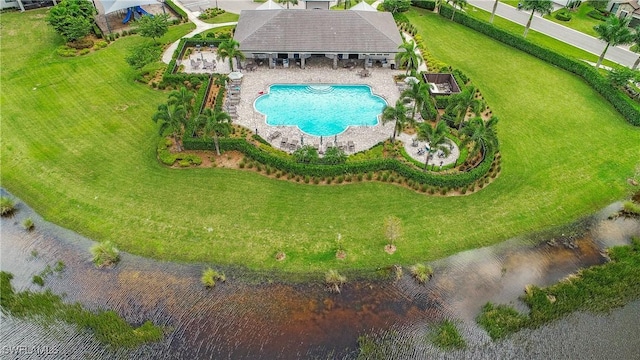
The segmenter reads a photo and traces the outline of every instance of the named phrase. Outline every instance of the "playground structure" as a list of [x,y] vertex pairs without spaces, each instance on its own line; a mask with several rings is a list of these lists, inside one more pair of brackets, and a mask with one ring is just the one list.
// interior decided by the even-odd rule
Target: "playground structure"
[[152,16],[154,15],[150,14],[138,5],[139,6],[131,7],[127,8],[127,13],[122,23],[125,24],[129,22],[133,16],[135,21],[136,20],[137,20],[142,16],[149,15],[147,16]]

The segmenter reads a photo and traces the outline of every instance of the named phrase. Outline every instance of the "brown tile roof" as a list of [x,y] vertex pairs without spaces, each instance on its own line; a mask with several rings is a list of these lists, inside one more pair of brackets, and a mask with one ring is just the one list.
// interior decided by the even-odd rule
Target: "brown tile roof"
[[391,14],[386,12],[317,10],[282,9],[284,10],[245,10],[241,12],[235,32],[234,37],[240,44],[240,50],[247,52],[287,52],[352,53],[393,53],[398,52],[398,46],[402,43],[402,39]]

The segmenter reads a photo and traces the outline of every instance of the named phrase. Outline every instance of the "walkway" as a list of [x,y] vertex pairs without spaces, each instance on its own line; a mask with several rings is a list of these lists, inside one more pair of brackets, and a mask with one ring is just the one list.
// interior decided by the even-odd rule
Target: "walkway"
[[[599,56],[607,45],[599,39],[545,19],[536,14],[532,22],[531,29],[539,32],[586,51]],[[619,64],[631,67],[640,55],[620,47],[610,47],[607,52],[605,58]],[[496,11],[496,15],[522,25],[526,25],[530,12],[520,11],[513,7],[500,2],[499,3]],[[469,4],[484,10],[491,12],[494,4],[494,0],[468,0]]]

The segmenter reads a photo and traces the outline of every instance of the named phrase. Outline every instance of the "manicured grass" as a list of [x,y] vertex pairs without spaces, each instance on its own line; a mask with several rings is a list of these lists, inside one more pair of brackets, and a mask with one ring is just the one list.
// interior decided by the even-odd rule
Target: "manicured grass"
[[587,14],[595,8],[585,3],[584,3],[575,11],[571,11],[572,17],[570,21],[562,21],[555,18],[554,16],[556,12],[549,15],[545,15],[544,18],[583,33],[587,34],[591,36],[598,37],[598,35],[593,28],[595,26],[604,22],[588,16]]
[[229,22],[237,22],[239,17],[239,15],[234,13],[226,12],[224,13],[209,19],[203,20],[204,22],[212,24],[226,23]]
[[[493,184],[476,194],[463,197],[430,197],[388,184],[371,183],[330,186],[314,186],[269,179],[252,172],[223,169],[168,170],[156,161],[157,128],[150,118],[167,94],[133,82],[135,72],[123,61],[128,49],[146,39],[130,35],[93,54],[75,58],[59,58],[53,50],[63,42],[42,21],[45,9],[26,13],[10,13],[2,15],[2,57],[1,82],[5,90],[0,93],[2,106],[1,183],[48,219],[98,241],[111,240],[120,250],[165,260],[239,264],[255,269],[275,269],[298,273],[335,269],[343,273],[346,268],[372,269],[393,264],[411,264],[439,258],[467,249],[492,244],[523,233],[569,222],[599,209],[629,193],[626,179],[634,174],[640,151],[640,129],[630,126],[597,93],[574,76],[438,16],[413,10],[409,14],[435,55],[466,72],[478,86],[500,120],[498,129],[502,147],[502,174]],[[384,252],[383,219],[390,215],[400,217],[405,235],[396,241],[397,250],[392,256]],[[337,233],[341,233],[348,259],[341,261],[335,258]],[[287,254],[283,262],[274,260],[278,250]]]
[[527,293],[523,298],[531,311],[526,315],[521,314],[509,306],[501,305],[486,304],[478,318],[478,323],[485,328],[493,339],[499,339],[526,327],[535,328],[573,312],[581,310],[604,312],[624,305],[640,296],[640,238],[634,238],[631,246],[613,247],[609,252],[612,261],[603,265],[593,267],[583,270],[575,277],[565,280],[546,288],[540,288],[532,286],[527,289]]
[[231,31],[236,27],[234,26],[221,26],[223,27],[218,27],[211,29],[205,31],[199,34],[201,34],[204,38],[208,33],[219,34],[217,33],[227,32],[231,33]]

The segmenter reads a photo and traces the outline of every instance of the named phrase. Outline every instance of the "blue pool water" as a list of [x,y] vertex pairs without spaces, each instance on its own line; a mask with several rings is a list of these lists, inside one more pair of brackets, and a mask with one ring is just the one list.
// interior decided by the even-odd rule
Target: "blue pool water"
[[349,85],[303,84],[299,85],[283,84],[271,85],[268,93],[256,99],[254,106],[257,111],[265,115],[267,124],[275,126],[287,125],[292,126],[297,126],[305,133],[315,136],[331,136],[341,133],[349,126],[373,126],[378,124],[378,117],[387,103],[383,98],[372,94],[370,87],[365,85]]

